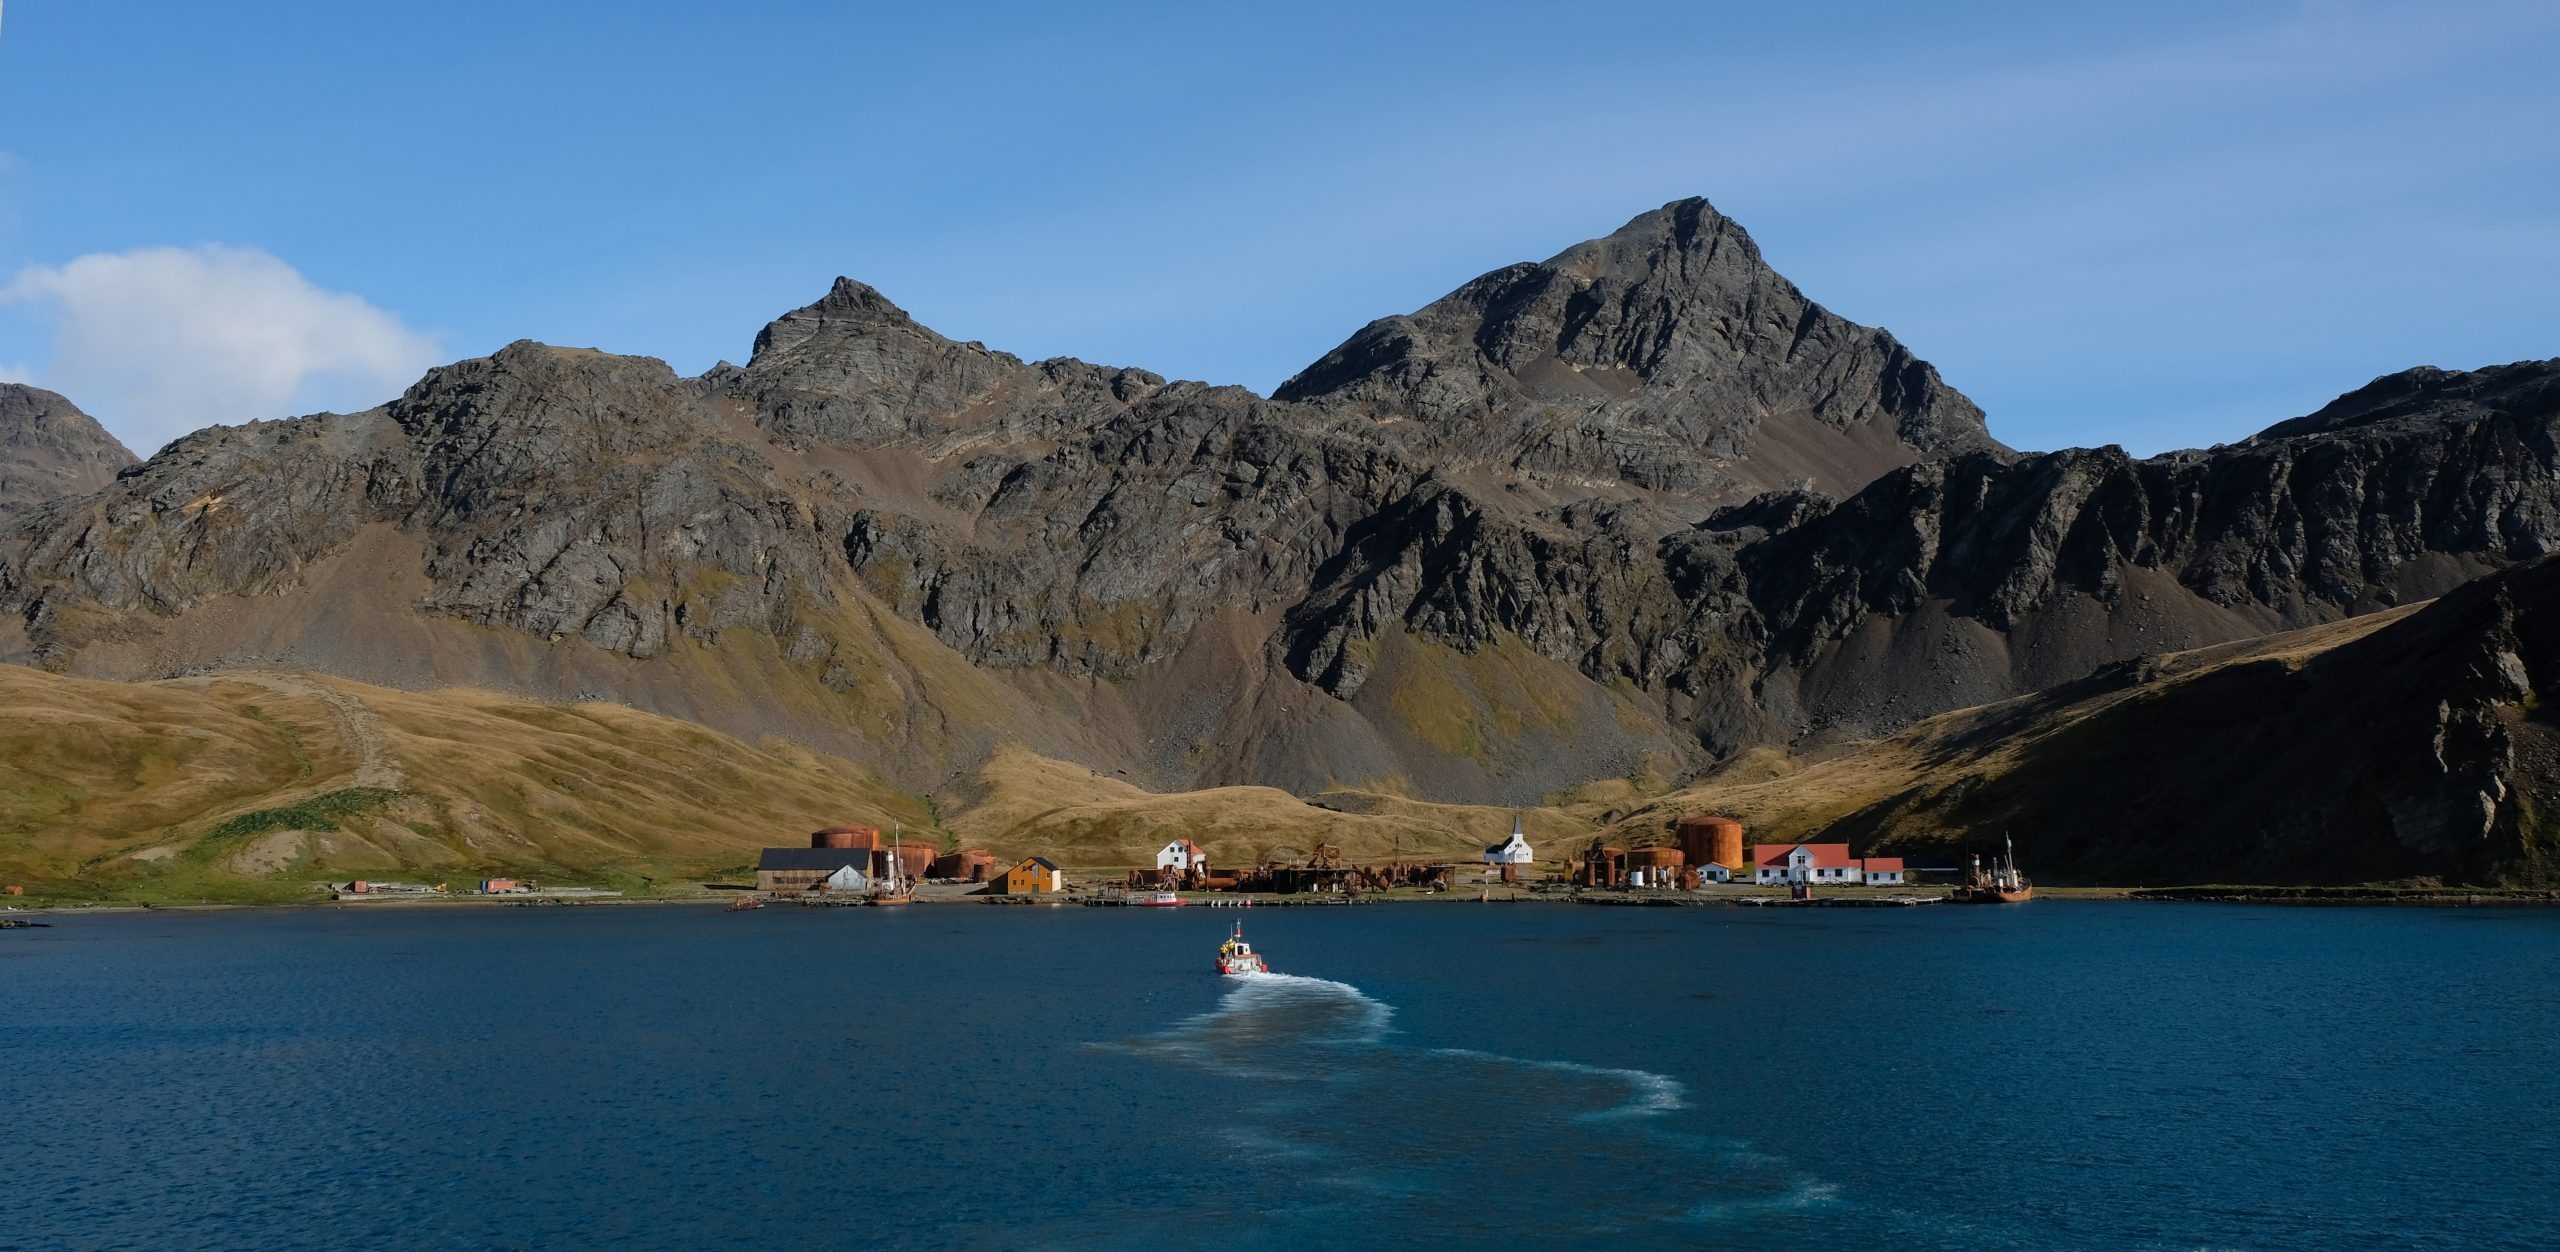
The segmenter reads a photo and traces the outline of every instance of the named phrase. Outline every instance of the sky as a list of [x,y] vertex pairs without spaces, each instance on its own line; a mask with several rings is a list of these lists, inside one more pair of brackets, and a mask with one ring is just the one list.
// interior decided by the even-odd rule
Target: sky
[[2118,444],[2140,454],[2238,439],[2383,374],[2425,363],[2459,369],[2560,353],[2560,5],[2537,3],[1726,3],[1000,4],[429,2],[17,0],[0,11],[0,376],[62,390],[142,453],[197,426],[380,403],[434,363],[485,354],[518,337],[660,357],[687,374],[748,355],[756,330],[847,274],[873,284],[933,328],[1034,359],[1060,354],[1267,391],[1371,319],[1419,307],[1484,270],[1554,254],[1669,200],[1701,194],[1748,227],[1775,268],[1839,314],[1891,330],[1988,411],[1994,435],[2021,449]]

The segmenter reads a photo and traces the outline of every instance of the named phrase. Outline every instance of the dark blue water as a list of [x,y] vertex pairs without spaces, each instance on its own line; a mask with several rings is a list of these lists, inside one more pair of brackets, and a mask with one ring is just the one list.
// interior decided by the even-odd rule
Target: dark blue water
[[1452,1246],[2153,1249],[2560,1247],[2560,912],[2327,910],[2053,902],[2015,908],[1806,913],[1451,905],[1250,912],[1250,931],[1284,977],[1221,981],[1205,971],[1232,913],[920,906],[905,910],[591,909],[70,916],[48,930],[0,932],[0,1248],[1060,1247],[1257,1248]]

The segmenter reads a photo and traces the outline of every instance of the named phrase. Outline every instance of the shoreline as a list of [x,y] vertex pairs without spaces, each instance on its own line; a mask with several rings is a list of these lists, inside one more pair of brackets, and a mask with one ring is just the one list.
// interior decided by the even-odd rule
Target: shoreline
[[[1311,895],[1191,895],[1182,908],[1227,909],[1481,904],[1680,908],[1815,907],[1855,908],[1918,907],[1948,903],[1943,889],[1847,889],[1806,902],[1792,901],[1778,889],[1728,888],[1695,892],[1541,891],[1513,887],[1501,892],[1374,892],[1350,899]],[[669,906],[726,907],[738,898],[759,899],[765,907],[860,907],[850,902],[804,903],[796,898],[764,898],[745,888],[723,886],[681,895],[454,896],[173,902],[119,901],[52,901],[17,898],[0,915],[31,920],[49,916],[321,909],[415,912],[452,909]],[[2035,901],[2122,901],[2209,904],[2276,904],[2309,907],[2560,907],[2560,890],[2301,886],[2202,885],[2167,887],[2039,887]],[[919,891],[913,904],[935,906],[976,904],[1000,907],[1089,907],[1095,903],[1090,889],[1022,896],[992,895],[936,884]]]

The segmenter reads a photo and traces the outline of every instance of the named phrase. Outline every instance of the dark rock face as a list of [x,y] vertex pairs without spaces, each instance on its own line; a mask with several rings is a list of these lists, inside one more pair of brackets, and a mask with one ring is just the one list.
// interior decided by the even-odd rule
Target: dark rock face
[[1851,323],[1813,303],[1768,267],[1749,235],[1703,200],[1691,199],[1645,214],[1607,238],[1579,245],[1542,264],[1520,264],[1486,275],[1416,313],[1374,322],[1279,389],[1284,400],[1334,399],[1423,420],[1451,453],[1507,471],[1536,476],[1604,476],[1660,491],[1703,497],[1805,477],[1833,490],[1853,489],[1878,473],[1922,456],[1994,448],[1979,410],[1887,333]]
[[[1550,669],[1508,679],[1552,695],[1549,722],[1626,694],[1612,737],[1684,764],[1752,744],[1877,734],[1937,712],[2062,682],[2126,657],[2330,619],[2422,596],[2551,549],[2560,497],[2551,384],[2560,362],[2399,376],[2237,446],[2136,461],[2112,449],[2017,455],[1989,440],[1976,409],[1892,339],[1805,302],[1730,221],[1689,200],[1546,262],[1497,271],[1412,316],[1375,323],[1271,397],[1073,361],[1030,362],[940,336],[850,280],[763,330],[750,363],[683,380],[656,361],[524,344],[436,370],[382,409],[200,431],[89,494],[51,500],[0,525],[0,604],[15,620],[0,650],[60,665],[184,667],[199,614],[279,614],[330,563],[359,550],[423,575],[361,592],[388,612],[611,657],[617,694],[682,716],[775,703],[809,685],[835,694],[827,716],[854,722],[892,695],[946,725],[1009,734],[1016,704],[934,707],[917,666],[999,675],[1068,720],[1163,719],[1086,745],[1097,764],[1152,765],[1156,785],[1267,781],[1293,787],[1424,771],[1417,725],[1440,719],[1430,691],[1374,688],[1415,640],[1445,659],[1497,651]],[[1565,734],[1482,760],[1527,761],[1501,795],[1520,799],[1634,764],[1573,757]],[[677,678],[676,654],[742,656],[753,644],[790,669]],[[882,617],[929,631],[936,655],[857,636]],[[83,660],[95,644],[147,637],[164,660]],[[422,681],[483,682],[478,672],[433,668]]]
[[138,459],[92,418],[57,393],[19,384],[0,383],[0,518],[55,499],[97,490],[113,480],[116,474]]
[[[2457,883],[2547,886],[2559,880],[2560,827],[2548,818],[2560,796],[2560,735],[2548,703],[2560,690],[2560,560],[2545,559],[2478,580],[2364,636],[2297,660],[2269,657],[2156,680],[2131,665],[2020,703],[2065,702],[2112,685],[2125,693],[2060,733],[2034,735],[2014,764],[1984,772],[1963,771],[1841,821],[1833,833],[1943,855],[1945,832],[2015,830],[2020,848],[2049,880],[2121,883],[2355,883],[2416,877]],[[2043,710],[2029,708],[2003,720],[2037,728]]]
[[1510,633],[1594,678],[1662,692],[1669,710],[1714,750],[1815,735],[1870,737],[1937,713],[2063,682],[2117,660],[2329,620],[2442,593],[2472,576],[2560,548],[2560,410],[2552,402],[2560,361],[2469,374],[2422,370],[2372,385],[2414,415],[2285,435],[2292,422],[2236,447],[2137,460],[2113,448],[2034,455],[1980,451],[1894,470],[1838,504],[1809,491],[1773,492],[1663,535],[1632,510],[1569,509],[1507,520],[1450,487],[1425,507],[1381,513],[1290,618],[1291,658],[1303,676],[1341,697],[1358,690],[1363,638],[1400,627],[1468,648]]

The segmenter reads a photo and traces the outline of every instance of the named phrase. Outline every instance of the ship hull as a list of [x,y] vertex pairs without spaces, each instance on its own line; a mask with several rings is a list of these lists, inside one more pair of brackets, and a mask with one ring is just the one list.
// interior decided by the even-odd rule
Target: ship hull
[[1948,897],[1950,902],[1964,904],[2022,903],[2032,899],[2035,891],[2031,886],[2011,891],[1988,889],[1959,888]]

